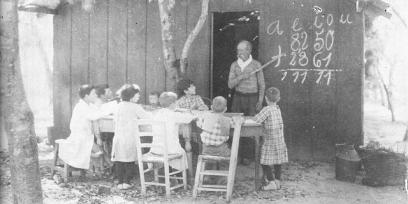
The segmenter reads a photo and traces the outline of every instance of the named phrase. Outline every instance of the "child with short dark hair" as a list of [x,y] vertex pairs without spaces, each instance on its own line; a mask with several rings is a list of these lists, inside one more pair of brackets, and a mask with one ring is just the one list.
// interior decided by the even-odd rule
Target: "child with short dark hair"
[[[85,169],[89,169],[92,152],[92,148],[94,144],[94,132],[92,129],[92,121],[95,121],[104,116],[104,115],[97,110],[93,105],[97,98],[97,94],[95,92],[95,87],[91,85],[85,84],[80,87],[79,91],[79,95],[80,99],[73,109],[72,115],[70,123],[70,136],[66,139],[57,140],[56,142],[59,144],[59,156],[64,162],[70,166],[77,168],[82,169],[81,174],[83,177],[85,174]],[[101,138],[97,137],[99,144]]]
[[182,79],[177,83],[177,87],[178,93],[180,98],[178,99],[176,103],[176,107],[179,108],[195,110],[208,110],[208,108],[205,104],[201,97],[198,95],[196,95],[196,88],[192,80],[186,79]]
[[147,105],[143,105],[143,108],[148,111],[154,111],[160,108],[159,100],[160,92],[154,91],[152,92],[150,92],[148,96],[148,103]]
[[[284,138],[284,126],[281,114],[281,112],[277,103],[280,99],[280,90],[274,87],[270,87],[270,88],[266,90],[265,95],[266,101],[268,105],[261,110],[254,118],[255,121],[263,124],[263,134],[264,142],[261,148],[261,156],[260,161],[264,174],[266,177],[266,184],[261,188],[264,190],[273,190],[280,189],[281,171],[281,164],[288,162],[287,147]],[[274,175],[272,172],[272,166],[274,169]]]
[[156,91],[152,91],[154,92],[150,92],[149,97],[149,105],[153,107],[159,107],[159,99],[160,93]]
[[150,114],[145,111],[140,105],[135,103],[140,99],[139,89],[137,89],[132,85],[126,85],[120,93],[121,97],[121,101],[118,105],[117,112],[114,116],[115,116],[115,134],[113,140],[112,153],[112,159],[115,163],[115,171],[116,175],[119,180],[118,189],[127,189],[131,188],[130,181],[133,166],[137,160],[137,153],[136,146],[137,142],[134,133],[134,125],[133,121],[143,118],[151,118]]

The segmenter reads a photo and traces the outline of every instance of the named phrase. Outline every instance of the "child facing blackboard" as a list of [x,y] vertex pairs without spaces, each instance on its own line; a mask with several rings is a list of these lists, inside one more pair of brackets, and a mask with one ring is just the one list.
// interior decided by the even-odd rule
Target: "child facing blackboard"
[[[281,171],[281,164],[288,162],[287,148],[284,139],[284,134],[283,129],[284,127],[280,109],[276,103],[280,100],[280,90],[274,87],[268,88],[265,93],[265,98],[268,105],[261,110],[254,118],[256,122],[263,124],[263,134],[264,142],[261,148],[261,157],[260,162],[262,166],[264,177],[266,177],[266,184],[262,186],[262,190],[273,190],[280,189]],[[272,172],[272,168],[274,168],[274,173]]]

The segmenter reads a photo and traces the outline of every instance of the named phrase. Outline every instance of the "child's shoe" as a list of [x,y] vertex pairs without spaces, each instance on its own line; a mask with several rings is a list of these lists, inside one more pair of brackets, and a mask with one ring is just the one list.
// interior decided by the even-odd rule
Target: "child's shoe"
[[118,184],[117,187],[117,189],[122,190],[123,188],[123,184]]
[[275,182],[275,183],[277,187],[277,189],[281,189],[281,181],[276,179]]
[[275,181],[268,181],[270,182],[266,185],[262,186],[262,190],[266,191],[269,190],[276,190],[278,189],[276,184]]

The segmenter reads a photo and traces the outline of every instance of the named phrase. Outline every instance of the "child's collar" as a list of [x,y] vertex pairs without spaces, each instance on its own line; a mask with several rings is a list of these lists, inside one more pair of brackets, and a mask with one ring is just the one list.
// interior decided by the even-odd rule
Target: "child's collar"
[[271,106],[277,106],[277,103],[271,103],[267,105],[269,106],[273,107]]

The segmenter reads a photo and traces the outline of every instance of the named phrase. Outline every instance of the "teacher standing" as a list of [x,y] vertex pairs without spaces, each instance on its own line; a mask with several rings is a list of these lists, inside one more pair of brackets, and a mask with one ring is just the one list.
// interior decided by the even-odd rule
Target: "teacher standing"
[[[237,57],[238,59],[231,64],[228,82],[228,87],[231,89],[235,89],[235,93],[233,97],[232,106],[232,112],[244,113],[245,116],[254,116],[257,111],[261,110],[264,97],[265,85],[264,76],[262,70],[259,71],[254,74],[250,73],[261,67],[261,63],[258,61],[252,58],[251,54],[252,50],[252,45],[249,41],[243,40],[238,43],[237,48]],[[254,151],[252,143],[253,140],[249,138],[241,138],[239,155],[243,164],[249,164],[249,160]]]

